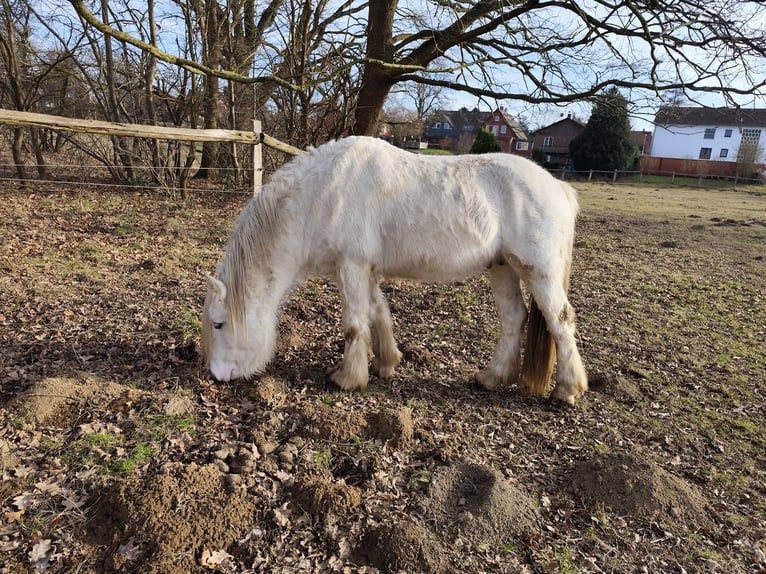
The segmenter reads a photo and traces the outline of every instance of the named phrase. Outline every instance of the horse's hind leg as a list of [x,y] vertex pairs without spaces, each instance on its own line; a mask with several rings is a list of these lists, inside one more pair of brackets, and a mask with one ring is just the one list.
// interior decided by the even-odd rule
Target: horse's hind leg
[[476,381],[489,391],[503,384],[514,383],[518,377],[520,364],[521,344],[524,324],[527,314],[520,286],[519,277],[508,264],[493,264],[489,270],[489,276],[490,282],[498,310],[501,332],[495,351],[487,367],[475,374]]
[[529,284],[530,291],[545,319],[548,329],[556,344],[556,384],[552,392],[551,397],[573,405],[576,398],[588,390],[587,376],[575,341],[575,313],[567,298],[564,286],[564,281],[536,278],[531,278]]
[[375,356],[372,362],[372,369],[382,378],[391,377],[401,361],[403,355],[398,349],[393,333],[393,325],[389,306],[376,280],[372,289],[371,314],[372,334],[372,349]]
[[342,318],[345,340],[344,356],[340,368],[331,375],[331,380],[343,390],[361,390],[366,388],[369,376],[368,367],[369,354],[371,346],[370,318],[371,314],[370,304],[374,282],[368,267],[345,262],[340,268],[336,278],[340,291],[342,307]]

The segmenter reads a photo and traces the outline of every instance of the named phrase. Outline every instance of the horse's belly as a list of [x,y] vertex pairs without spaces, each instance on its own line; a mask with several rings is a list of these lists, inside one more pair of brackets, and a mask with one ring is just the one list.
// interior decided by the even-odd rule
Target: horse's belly
[[432,282],[447,282],[478,274],[488,267],[494,258],[491,250],[482,248],[476,249],[466,249],[466,245],[460,248],[425,251],[417,248],[413,249],[392,248],[384,250],[381,263],[376,267],[383,276]]

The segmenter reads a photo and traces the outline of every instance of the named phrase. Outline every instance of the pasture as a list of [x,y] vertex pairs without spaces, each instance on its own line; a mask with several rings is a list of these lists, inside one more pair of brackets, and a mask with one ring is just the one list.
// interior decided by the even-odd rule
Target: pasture
[[405,360],[391,382],[372,379],[365,393],[351,394],[326,390],[327,371],[343,352],[339,298],[332,287],[312,280],[284,303],[276,359],[263,376],[249,383],[216,384],[202,368],[198,346],[205,273],[212,272],[246,195],[194,195],[184,202],[134,192],[53,189],[0,190],[0,439],[0,572],[142,573],[235,572],[501,572],[505,573],[696,572],[766,572],[766,264],[766,190],[705,190],[579,183],[582,211],[578,221],[570,299],[577,313],[578,341],[592,388],[573,408],[560,408],[506,389],[489,394],[469,384],[491,354],[499,330],[488,282],[483,276],[455,285],[424,285],[390,280],[382,284]]

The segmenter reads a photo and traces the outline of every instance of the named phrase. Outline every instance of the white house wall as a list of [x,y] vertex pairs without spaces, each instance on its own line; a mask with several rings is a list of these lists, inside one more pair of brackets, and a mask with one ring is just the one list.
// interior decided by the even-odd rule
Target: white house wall
[[[712,148],[709,160],[735,162],[741,139],[741,133],[740,128],[733,126],[656,126],[654,130],[651,152],[652,157],[687,159],[700,159],[700,152],[702,148]],[[759,163],[766,163],[766,154],[764,154],[764,145],[766,141],[766,128],[756,128],[762,130],[760,141],[760,147],[761,155]],[[715,128],[715,134],[713,139],[704,139],[706,128]],[[727,130],[731,130],[730,138],[725,136]],[[727,150],[726,157],[722,157],[722,150]]]

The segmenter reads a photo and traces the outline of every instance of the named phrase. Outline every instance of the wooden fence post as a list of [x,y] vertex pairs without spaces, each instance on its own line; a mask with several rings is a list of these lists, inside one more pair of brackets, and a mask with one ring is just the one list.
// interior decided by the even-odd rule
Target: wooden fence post
[[256,142],[253,146],[253,195],[256,195],[260,190],[262,186],[262,143],[261,139],[262,127],[261,121],[257,120],[253,120],[253,130],[256,136]]

